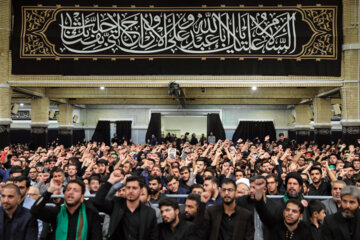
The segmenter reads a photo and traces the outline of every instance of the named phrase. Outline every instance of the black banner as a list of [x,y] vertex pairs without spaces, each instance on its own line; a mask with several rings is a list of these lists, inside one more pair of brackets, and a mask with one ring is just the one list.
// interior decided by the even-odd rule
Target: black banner
[[36,1],[32,4],[28,0],[14,2],[15,21],[12,46],[13,74],[112,75],[183,74],[232,75],[307,75],[340,76],[341,62],[340,50],[342,37],[340,2],[334,0],[321,2],[300,4],[290,1],[276,3],[268,1],[230,1],[222,2],[216,1],[217,6],[211,1],[177,2],[165,3],[158,1],[139,2],[133,1],[121,1],[121,5],[116,1],[106,1],[99,4],[93,1],[80,2],[68,1],[47,1],[42,4]]

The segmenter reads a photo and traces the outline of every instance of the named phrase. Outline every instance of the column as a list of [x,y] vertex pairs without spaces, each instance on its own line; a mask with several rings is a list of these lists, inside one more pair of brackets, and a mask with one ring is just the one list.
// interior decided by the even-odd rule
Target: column
[[43,97],[45,98],[40,98],[32,99],[31,104],[32,109],[31,110],[31,130],[32,140],[31,147],[32,149],[36,149],[38,147],[43,147],[47,148],[48,142],[48,127],[49,109],[49,105],[50,103],[48,97]]
[[65,148],[69,147],[72,145],[73,141],[73,120],[72,122],[73,116],[73,105],[69,104],[59,104],[58,106],[59,110],[59,114],[57,118],[59,125],[58,129],[59,143],[64,145]]
[[344,83],[341,90],[342,108],[342,120],[341,120],[343,136],[343,140],[347,145],[355,143],[360,137],[360,93],[359,84],[360,63],[359,58],[360,53],[359,18],[359,11],[354,11],[354,1],[348,0],[343,0],[343,26],[344,40],[343,49]]
[[314,111],[314,118],[315,138],[315,142],[320,146],[324,144],[330,144],[331,142],[331,120],[332,116],[331,107],[331,100],[327,98],[320,98],[316,97],[313,101]]
[[0,149],[10,145],[10,125],[12,121],[11,118],[11,95],[12,91],[8,84],[0,84]]
[[300,104],[302,105],[297,105],[295,106],[296,116],[296,123],[295,127],[297,143],[302,143],[305,141],[310,141],[310,127],[311,129],[310,121],[311,117],[309,115],[310,110],[310,106],[307,104]]
[[10,145],[10,125],[12,121],[11,118],[10,107],[11,109],[11,95],[12,91],[9,85],[7,84],[9,79],[9,53],[11,25],[11,0],[0,1],[0,148]]

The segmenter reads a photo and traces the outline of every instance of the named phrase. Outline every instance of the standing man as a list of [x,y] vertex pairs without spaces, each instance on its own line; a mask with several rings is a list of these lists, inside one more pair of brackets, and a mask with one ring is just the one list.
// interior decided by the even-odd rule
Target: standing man
[[62,206],[46,206],[46,202],[48,202],[52,194],[61,190],[62,185],[52,179],[47,190],[35,203],[31,209],[31,213],[37,218],[45,222],[50,223],[53,227],[54,231],[50,233],[50,239],[58,240],[75,239],[97,240],[102,238],[101,229],[101,221],[97,212],[84,204],[85,184],[80,180],[70,180],[64,189],[64,198],[65,204]]
[[37,221],[31,214],[29,210],[23,207],[19,204],[21,200],[21,196],[19,188],[13,184],[7,184],[2,187],[1,194],[0,221],[0,240],[8,240],[12,239],[21,240],[33,240],[37,239],[38,232],[38,228]]
[[222,181],[221,188],[221,196],[223,200],[223,204],[211,206],[207,209],[205,216],[206,225],[210,228],[208,232],[208,237],[205,239],[214,240],[222,239],[231,240],[240,240],[244,239],[249,240],[254,240],[254,233],[253,216],[251,212],[245,209],[238,207],[235,202],[236,186],[235,182],[231,179],[226,178]]
[[125,188],[125,194],[126,198],[114,198],[111,200],[106,199],[106,196],[112,185],[121,181],[122,179],[121,172],[118,170],[114,170],[111,174],[107,182],[101,186],[94,199],[94,204],[98,209],[100,211],[110,215],[111,217],[107,239],[117,239],[130,240],[134,239],[141,240],[158,240],[158,232],[156,216],[154,210],[140,202],[140,198],[141,190],[144,185],[144,182],[142,178],[137,176],[131,176],[126,179]]
[[353,186],[345,186],[341,191],[341,211],[339,211],[335,214],[327,216],[325,219],[322,230],[323,240],[337,240],[339,239],[352,240],[360,239],[360,212],[359,208],[360,204],[360,190]]
[[209,195],[209,200],[205,203],[208,205],[213,205],[220,204],[222,203],[222,199],[220,194],[219,191],[219,186],[218,181],[216,177],[207,177],[204,182],[203,186],[205,190]]
[[192,223],[179,218],[179,205],[177,201],[173,198],[165,198],[160,201],[159,206],[161,213],[163,221],[159,226],[159,232],[160,240],[173,240],[178,239],[189,240],[193,238],[193,225]]

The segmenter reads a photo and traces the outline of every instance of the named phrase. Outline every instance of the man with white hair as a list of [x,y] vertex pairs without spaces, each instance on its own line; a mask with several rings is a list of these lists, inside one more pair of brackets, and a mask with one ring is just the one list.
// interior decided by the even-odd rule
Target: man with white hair
[[340,239],[351,240],[360,239],[360,212],[359,208],[360,204],[360,190],[353,186],[345,186],[341,191],[341,206],[340,210],[335,214],[327,216],[325,219],[322,230],[323,240],[336,240]]
[[331,193],[332,197],[333,198],[324,200],[321,202],[325,205],[326,209],[326,215],[329,215],[337,213],[339,208],[341,207],[341,191],[346,185],[346,183],[345,182],[341,180],[338,180],[331,183]]
[[248,195],[249,195],[250,185],[250,181],[246,178],[241,178],[236,181],[237,188],[236,197],[242,197]]

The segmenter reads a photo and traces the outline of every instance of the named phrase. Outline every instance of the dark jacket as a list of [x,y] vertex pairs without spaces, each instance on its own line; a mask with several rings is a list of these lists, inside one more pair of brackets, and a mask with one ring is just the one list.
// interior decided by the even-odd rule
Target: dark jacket
[[346,219],[342,216],[341,211],[340,209],[336,214],[330,215],[326,217],[323,225],[321,230],[322,234],[324,240],[359,240],[360,238],[360,210],[358,210],[356,215],[354,219],[354,224],[356,223],[353,228],[355,231],[352,236],[351,238],[350,234],[349,227]]
[[[48,239],[55,239],[56,228],[57,224],[57,216],[59,212],[61,207],[57,205],[55,206],[46,206],[46,202],[50,200],[52,193],[46,191],[34,204],[31,209],[31,214],[35,217],[43,221],[43,222],[50,223],[52,227],[48,237]],[[85,202],[87,219],[88,228],[87,239],[90,240],[97,240],[102,238],[101,219],[97,212],[93,209]]]
[[[116,197],[110,200],[105,198],[112,185],[108,182],[107,182],[101,186],[93,200],[94,205],[99,211],[107,214],[111,217],[108,234],[106,237],[111,239],[118,227],[124,215],[126,206],[126,199],[122,198]],[[140,213],[140,219],[139,240],[159,240],[158,231],[156,215],[155,211],[150,207],[146,206],[141,202]]]
[[[236,206],[236,212],[234,228],[233,236],[233,240],[253,240],[254,238],[253,214],[249,211],[243,208]],[[220,229],[221,222],[224,211],[222,203],[221,205],[217,205],[208,207],[205,216],[205,221],[208,228],[208,235],[207,239],[212,240],[218,240]]]
[[[262,222],[267,226],[270,231],[270,235],[272,240],[285,240],[290,238],[286,238],[287,235],[291,234],[287,229],[284,222],[283,211],[273,214],[268,208],[263,201],[256,201],[256,209],[259,215]],[[312,233],[310,227],[301,220],[297,228],[293,233],[292,240],[313,240]]]
[[[36,218],[34,218],[31,214],[29,210],[19,205],[14,213],[11,228],[10,239],[13,240],[36,240],[38,236],[38,224]],[[3,240],[5,236],[4,235],[4,215],[5,213],[2,207],[0,207],[0,240]]]

